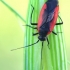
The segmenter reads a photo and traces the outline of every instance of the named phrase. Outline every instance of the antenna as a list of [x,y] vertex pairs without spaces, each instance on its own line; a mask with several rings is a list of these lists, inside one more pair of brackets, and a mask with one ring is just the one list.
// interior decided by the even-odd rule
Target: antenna
[[10,50],[12,51],[17,50],[22,48],[26,48],[35,44],[39,42],[39,39],[38,41],[30,45],[24,47],[20,47],[15,49]]

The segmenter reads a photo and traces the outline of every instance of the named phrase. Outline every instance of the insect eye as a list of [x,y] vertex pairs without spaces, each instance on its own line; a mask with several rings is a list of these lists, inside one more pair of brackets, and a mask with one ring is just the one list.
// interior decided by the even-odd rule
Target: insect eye
[[37,38],[41,41],[45,41],[47,39],[44,37],[40,36]]

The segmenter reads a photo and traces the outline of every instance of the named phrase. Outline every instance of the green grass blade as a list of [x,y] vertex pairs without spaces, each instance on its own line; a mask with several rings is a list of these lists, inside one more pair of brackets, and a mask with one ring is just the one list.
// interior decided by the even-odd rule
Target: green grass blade
[[2,0],[0,0],[3,4],[7,7],[15,14],[22,20],[26,23],[25,19],[14,9],[4,1]]
[[[40,42],[30,47],[26,48],[25,49],[25,70],[63,70],[67,70],[67,61],[65,47],[65,43],[63,29],[63,25],[59,25],[61,26],[55,26],[54,30],[57,34],[57,32],[61,32],[63,33],[58,33],[58,35],[55,35],[51,33],[48,37],[49,39],[50,44],[49,45],[50,49],[48,48],[46,40],[44,43],[42,54],[43,55],[42,58],[42,62],[41,59],[41,52],[42,42]],[[24,21],[22,22],[24,22],[29,25],[30,25],[30,17],[32,9],[31,4],[34,6],[34,10],[33,15],[32,22],[38,22],[38,16],[42,6],[46,0],[34,0],[36,1],[30,0],[29,2],[28,9],[27,18],[26,22],[24,19],[20,14],[7,4],[5,1],[1,0],[0,1],[7,7],[21,19]],[[26,27],[26,33],[25,42],[26,44],[24,45],[29,45],[36,42],[38,39],[38,35],[36,36],[32,36],[32,33],[37,33],[38,31],[28,27]],[[58,17],[58,21],[56,22],[61,22],[59,18]],[[69,60],[68,63],[70,64]],[[42,68],[43,65],[43,69]]]
[[[63,70],[67,70],[66,54],[65,51],[65,43],[64,38],[63,29],[62,25],[58,26],[55,26],[54,30],[57,34],[57,32],[61,32],[63,33],[58,33],[58,35],[55,35],[51,33],[48,37],[49,39],[50,44],[49,45],[50,49],[48,48],[46,40],[44,43],[42,54],[43,55],[42,58],[42,64],[41,61],[41,46],[42,48],[41,42],[40,42],[36,44],[31,47],[27,48],[26,49],[25,54],[26,52],[25,57],[26,61],[25,62],[25,66],[26,64],[25,70]],[[30,0],[29,3],[30,1],[29,5],[27,17],[27,24],[31,25],[30,24],[30,17],[32,9],[32,7],[30,5],[32,4],[34,6],[34,10],[33,15],[32,22],[37,22],[38,21],[38,17],[40,10],[42,6],[46,0],[34,0],[36,1]],[[32,44],[33,43],[37,41],[38,39],[38,35],[36,36],[32,36],[32,33],[36,33],[39,31],[26,27],[26,45]],[[59,17],[57,22],[61,22],[60,21]],[[43,69],[42,69],[42,65],[43,65]]]

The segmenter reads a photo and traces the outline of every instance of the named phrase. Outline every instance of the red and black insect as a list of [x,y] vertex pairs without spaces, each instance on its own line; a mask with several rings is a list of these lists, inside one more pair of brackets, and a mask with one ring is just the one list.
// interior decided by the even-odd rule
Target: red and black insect
[[[49,45],[49,39],[48,41],[47,34],[48,36],[51,32],[55,35],[56,35],[58,34],[53,31],[53,30],[55,26],[55,25],[59,25],[63,24],[63,22],[59,15],[58,15],[59,11],[59,9],[58,0],[49,0],[46,2],[45,3],[42,8],[40,12],[39,18],[38,19],[38,23],[32,23],[32,16],[34,9],[35,8],[31,5],[33,9],[32,10],[30,20],[30,24],[34,26],[35,25],[37,25],[37,27],[35,28],[29,25],[25,25],[28,26],[31,28],[39,30],[37,31],[39,32],[32,35],[34,36],[38,34],[39,34],[38,39],[38,41],[37,42],[30,45],[24,47],[26,47],[31,46],[39,42],[39,40],[42,41],[42,45],[43,47],[43,43],[46,39]],[[55,23],[57,22],[57,18],[59,17],[61,21],[61,23]],[[20,48],[25,48],[23,47],[22,47]],[[19,48],[18,48],[16,49],[21,49]],[[13,50],[15,50],[14,48]]]

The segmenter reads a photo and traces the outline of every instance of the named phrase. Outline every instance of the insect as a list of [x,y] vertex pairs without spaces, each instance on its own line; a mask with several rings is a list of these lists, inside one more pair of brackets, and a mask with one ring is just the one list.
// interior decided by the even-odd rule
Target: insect
[[[40,41],[42,41],[42,45],[43,47],[43,43],[46,39],[49,45],[49,41],[47,35],[49,35],[51,32],[55,35],[57,35],[57,33],[53,31],[53,30],[55,26],[55,25],[59,25],[63,24],[63,22],[59,15],[58,15],[59,11],[59,9],[58,0],[51,0],[53,1],[49,0],[46,2],[45,2],[40,12],[39,18],[38,19],[38,23],[32,23],[32,16],[34,9],[35,8],[31,5],[32,6],[32,10],[30,19],[30,23],[32,26],[29,25],[25,25],[31,28],[39,30],[38,31],[38,33],[34,33],[33,36],[37,35],[38,34],[39,34],[38,39],[38,41],[37,42],[27,46],[23,47],[17,48],[18,49],[28,47],[33,45],[39,42]],[[61,23],[55,23],[57,22],[57,18],[59,17],[61,21]],[[33,26],[36,25],[38,26],[36,27],[31,27]],[[15,50],[17,49],[13,49],[12,50],[12,51]]]

